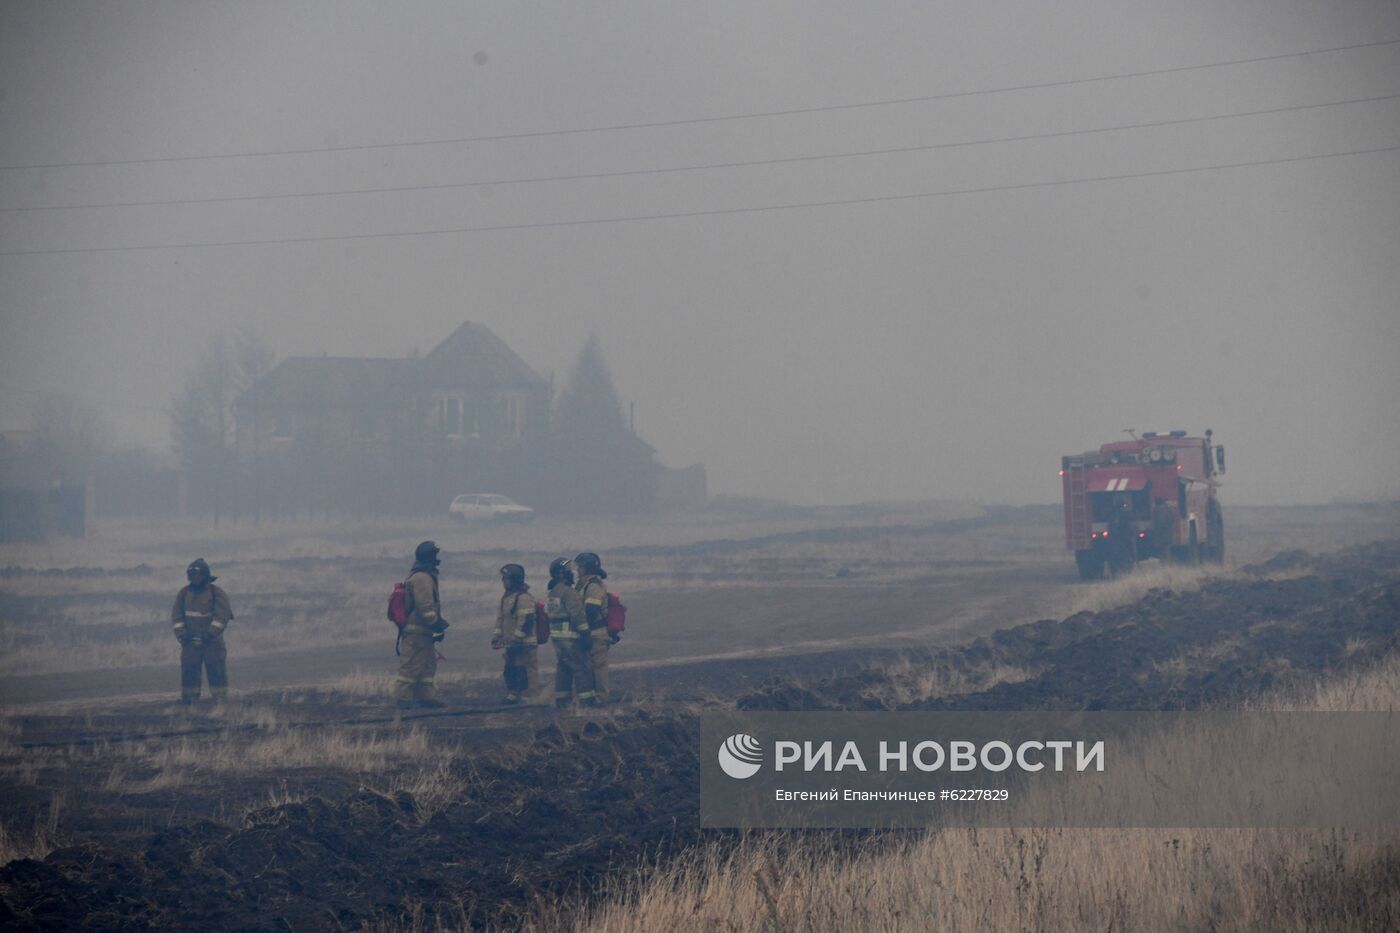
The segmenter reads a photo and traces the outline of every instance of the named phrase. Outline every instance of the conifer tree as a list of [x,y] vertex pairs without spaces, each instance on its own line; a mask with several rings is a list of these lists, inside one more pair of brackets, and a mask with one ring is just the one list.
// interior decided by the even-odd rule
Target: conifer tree
[[553,450],[554,470],[566,476],[567,499],[555,505],[569,511],[598,514],[649,511],[655,504],[655,475],[654,451],[630,429],[596,335],[590,335],[579,353],[556,409]]

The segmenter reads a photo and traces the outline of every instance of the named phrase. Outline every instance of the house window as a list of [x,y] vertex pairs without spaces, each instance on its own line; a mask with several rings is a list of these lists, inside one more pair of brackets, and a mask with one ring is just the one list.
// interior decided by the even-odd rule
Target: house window
[[518,395],[502,395],[497,398],[498,419],[503,435],[507,437],[520,437],[523,432],[523,399]]
[[463,401],[461,397],[455,396],[447,396],[440,400],[440,417],[443,433],[449,437],[463,437]]
[[463,424],[465,436],[474,438],[479,436],[479,423],[478,406],[476,400],[464,401],[463,418]]

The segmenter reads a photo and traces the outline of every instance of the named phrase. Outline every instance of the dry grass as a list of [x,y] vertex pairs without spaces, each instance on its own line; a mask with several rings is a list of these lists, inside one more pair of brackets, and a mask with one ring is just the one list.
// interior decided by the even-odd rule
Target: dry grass
[[426,819],[462,796],[469,786],[469,781],[456,770],[452,760],[440,760],[436,764],[395,776],[381,790],[388,795],[404,790],[413,796],[416,806],[416,812],[419,819]]
[[56,830],[47,825],[36,825],[28,832],[18,832],[0,824],[0,865],[6,865],[17,859],[42,859],[61,845]]
[[1175,929],[1249,930],[1384,929],[1400,912],[1400,888],[1376,889],[1372,881],[1383,856],[1394,851],[1387,841],[1355,832],[1071,830],[958,830],[929,835],[878,854],[850,857],[790,836],[755,837],[726,853],[712,846],[644,880],[592,914],[582,929],[600,931],[824,930],[1150,930]]
[[[624,931],[807,930],[1118,930],[1183,929],[1240,930],[1395,929],[1400,917],[1400,836],[1393,832],[1295,830],[1007,829],[947,829],[911,835],[904,842],[854,853],[834,849],[830,836],[787,833],[754,834],[734,846],[712,844],[622,883],[600,906],[582,910],[584,929],[617,933]],[[1400,702],[1400,656],[1393,655],[1369,670],[1333,678],[1263,705],[1270,709],[1394,710]],[[542,910],[537,921],[544,928],[565,928],[581,919],[566,905]]]
[[56,794],[51,802],[46,816],[36,816],[32,827],[26,831],[20,831],[0,823],[0,866],[7,865],[15,859],[42,859],[63,844],[60,828],[60,821],[63,808],[63,794]]
[[233,777],[253,780],[269,774],[285,775],[301,769],[351,774],[363,781],[388,780],[445,767],[457,759],[457,749],[434,746],[427,731],[417,727],[402,731],[381,732],[359,727],[296,728],[278,724],[272,711],[255,709],[232,716],[241,723],[262,725],[262,730],[249,736],[189,736],[169,741],[93,746],[87,754],[112,768],[103,783],[104,791],[120,794],[141,794],[212,783]]
[[966,671],[958,671],[935,667],[908,656],[880,667],[882,677],[876,694],[890,707],[948,696],[985,691],[1001,683],[1016,683],[1032,678],[1034,673],[1023,668],[997,663]]
[[1139,565],[1131,572],[1122,576],[1077,589],[1072,598],[1059,612],[1051,611],[1046,614],[1062,618],[1083,611],[1102,612],[1136,602],[1153,590],[1169,590],[1179,593],[1196,591],[1211,581],[1236,576],[1235,572],[1223,567],[1212,565],[1193,566],[1163,563],[1153,560]]

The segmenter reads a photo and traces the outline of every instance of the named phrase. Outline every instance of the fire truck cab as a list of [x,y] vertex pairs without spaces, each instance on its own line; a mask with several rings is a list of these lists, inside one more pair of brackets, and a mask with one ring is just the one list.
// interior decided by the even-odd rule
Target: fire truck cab
[[1074,552],[1080,576],[1089,580],[1127,571],[1135,562],[1150,558],[1187,563],[1225,560],[1224,516],[1216,494],[1225,470],[1225,448],[1212,444],[1212,431],[1207,430],[1203,437],[1189,437],[1185,431],[1130,433],[1133,439],[1103,444],[1098,450],[1062,457],[1062,468],[1066,548]]

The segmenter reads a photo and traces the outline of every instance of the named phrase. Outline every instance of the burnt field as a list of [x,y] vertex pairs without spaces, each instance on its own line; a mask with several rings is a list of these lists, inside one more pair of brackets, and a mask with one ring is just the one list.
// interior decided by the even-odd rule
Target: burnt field
[[[0,927],[23,929],[125,928],[344,929],[409,926],[571,926],[590,906],[615,894],[645,864],[651,872],[725,838],[698,830],[697,713],[707,703],[771,709],[1170,709],[1232,704],[1374,665],[1395,651],[1400,617],[1400,541],[1379,541],[1326,554],[1282,553],[1216,576],[1178,577],[1147,570],[1115,600],[1100,586],[1064,583],[1044,564],[1046,586],[999,603],[989,584],[977,613],[1013,606],[1095,603],[1095,607],[998,630],[942,649],[869,641],[745,659],[659,656],[617,671],[623,701],[595,715],[494,707],[494,682],[463,678],[445,711],[400,717],[384,712],[382,679],[366,676],[283,690],[246,692],[227,708],[177,715],[164,703],[132,699],[91,708],[14,711],[5,722],[0,758],[5,792],[1,813],[15,855],[27,844],[53,851],[0,868]],[[1366,883],[1379,892],[1400,890],[1400,871],[1393,857],[1369,867]],[[831,854],[879,849],[888,839],[833,835]],[[813,551],[833,587],[850,580],[833,574],[854,557]]]

